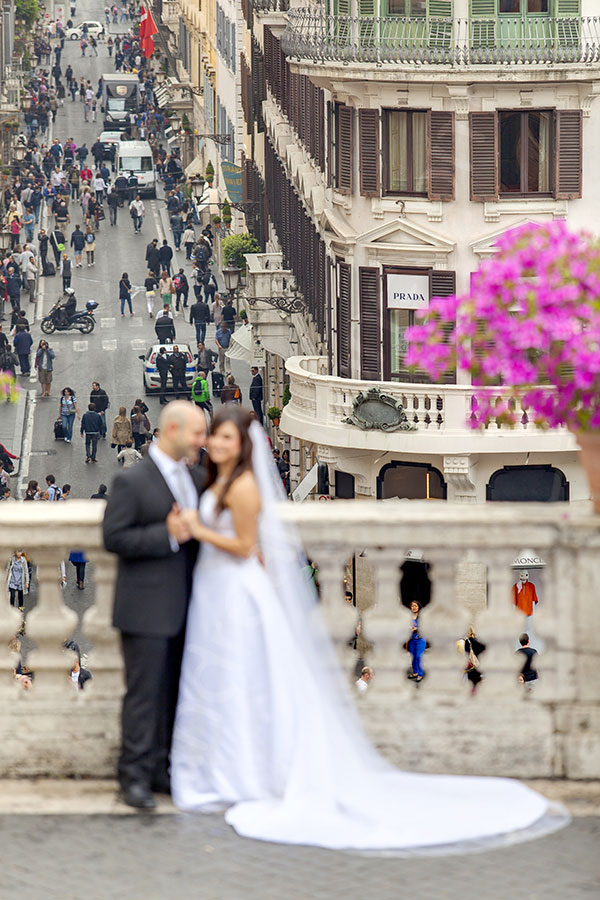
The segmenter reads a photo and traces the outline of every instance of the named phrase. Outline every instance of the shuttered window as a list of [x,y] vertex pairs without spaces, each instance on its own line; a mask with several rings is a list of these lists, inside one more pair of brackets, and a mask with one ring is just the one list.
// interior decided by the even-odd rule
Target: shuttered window
[[503,110],[494,112],[475,112],[470,114],[470,143],[471,199],[480,201],[495,200],[513,195],[550,195],[557,199],[572,199],[582,197],[582,112],[578,110]]
[[337,328],[338,374],[343,377],[350,377],[351,373],[351,266],[343,262],[338,262]]
[[454,113],[446,111],[432,111],[428,115],[428,160],[429,168],[428,191],[429,200],[454,200],[454,182],[455,164]]
[[360,267],[359,272],[360,343],[361,378],[367,380],[380,380],[380,370],[381,340],[380,333],[380,274],[377,268]]
[[472,200],[483,201],[498,199],[498,168],[497,164],[498,152],[497,117],[495,112],[471,112],[470,118],[470,195]]
[[559,110],[556,115],[557,119],[556,128],[556,199],[573,199],[582,197],[582,112],[578,110]]
[[360,178],[360,194],[368,197],[379,196],[380,191],[379,170],[379,110],[360,109],[358,114],[359,120],[359,156]]
[[336,103],[335,110],[336,180],[335,186],[340,193],[351,194],[353,190],[353,108]]

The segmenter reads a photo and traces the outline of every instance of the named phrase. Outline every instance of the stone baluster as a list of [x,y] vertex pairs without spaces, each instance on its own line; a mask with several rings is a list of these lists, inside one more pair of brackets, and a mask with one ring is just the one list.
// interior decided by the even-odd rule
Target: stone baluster
[[430,645],[423,658],[423,667],[426,675],[424,687],[428,693],[459,695],[460,690],[461,668],[462,661],[456,652],[456,642],[466,632],[467,618],[464,609],[456,600],[456,573],[457,553],[451,549],[433,549],[426,551],[425,556],[431,567],[429,574],[432,584],[431,603],[422,610],[419,619],[420,633]]
[[35,550],[34,564],[37,568],[38,588],[38,598],[37,607],[27,616],[27,634],[36,643],[36,648],[32,651],[30,665],[35,673],[34,692],[36,696],[52,696],[56,699],[74,695],[69,676],[69,670],[74,659],[72,652],[63,650],[62,643],[71,636],[77,623],[77,613],[65,606],[59,583],[59,562],[69,554],[66,548],[54,548],[50,550]]
[[373,571],[375,582],[375,603],[362,612],[362,637],[373,644],[373,651],[367,662],[373,665],[375,675],[371,690],[375,693],[393,692],[396,698],[409,686],[405,676],[406,658],[402,645],[406,639],[406,625],[403,608],[400,602],[399,588],[400,578],[400,563],[405,555],[394,546],[367,551],[367,556]]
[[13,675],[14,670],[19,658],[19,654],[10,650],[9,643],[16,635],[22,623],[22,614],[9,603],[7,592],[3,590],[0,600],[0,697],[5,698],[12,696],[16,684]]
[[114,555],[101,552],[95,552],[88,555],[94,567],[95,603],[85,614],[83,624],[86,636],[92,645],[88,664],[94,678],[90,683],[90,689],[94,694],[112,698],[119,697],[123,688],[123,666],[118,632],[112,625],[114,594],[117,560]]
[[478,635],[487,648],[482,660],[482,668],[486,674],[485,691],[487,696],[506,699],[518,696],[518,672],[523,662],[515,653],[518,643],[518,636],[523,630],[523,616],[512,602],[512,592],[513,574],[507,561],[514,557],[514,548],[493,546],[485,549],[485,557],[488,567],[488,605],[478,618],[480,630]]
[[356,610],[344,602],[344,569],[352,552],[347,548],[332,544],[332,545],[307,546],[307,552],[312,562],[318,570],[318,580],[320,588],[320,612],[336,648],[341,663],[347,670],[349,661],[348,640],[353,635],[356,622]]

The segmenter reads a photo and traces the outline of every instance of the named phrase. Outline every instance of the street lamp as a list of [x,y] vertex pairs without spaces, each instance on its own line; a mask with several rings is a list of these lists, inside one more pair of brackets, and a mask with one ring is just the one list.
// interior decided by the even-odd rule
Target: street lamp
[[[241,269],[238,267],[229,266],[222,269],[222,273],[225,284],[225,286],[229,293],[229,297],[233,302],[235,295],[240,283],[241,273]],[[236,312],[239,312],[237,302],[236,304]]]
[[181,118],[176,114],[178,113],[173,113],[169,118],[170,126],[175,134],[179,133],[181,129]]
[[201,175],[196,175],[191,178],[191,186],[194,197],[196,201],[200,201],[202,198],[204,193],[205,181],[204,177]]

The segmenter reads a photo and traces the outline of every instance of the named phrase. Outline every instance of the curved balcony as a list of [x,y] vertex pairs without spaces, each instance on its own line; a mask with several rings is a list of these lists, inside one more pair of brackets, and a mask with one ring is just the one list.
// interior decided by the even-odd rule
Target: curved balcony
[[382,16],[375,17],[329,15],[314,8],[290,9],[286,31],[282,36],[282,48],[288,57],[324,62],[387,64],[468,66],[477,65],[590,63],[600,61],[600,17],[559,18],[543,16],[512,17],[506,22],[492,17],[488,20],[455,18]]
[[[499,422],[490,424],[484,431],[470,429],[468,422],[477,408],[473,387],[464,385],[417,384],[356,380],[327,375],[327,358],[314,356],[289,358],[285,364],[290,380],[291,400],[284,408],[281,425],[283,431],[300,439],[322,445],[370,450],[406,452],[425,454],[446,453],[572,452],[578,449],[573,435],[564,429],[541,431],[530,421],[524,409],[519,427],[512,428]],[[357,395],[374,387],[402,404],[412,430],[389,433],[375,429],[366,431],[343,421],[351,415]],[[500,388],[490,389],[499,400],[504,398]]]

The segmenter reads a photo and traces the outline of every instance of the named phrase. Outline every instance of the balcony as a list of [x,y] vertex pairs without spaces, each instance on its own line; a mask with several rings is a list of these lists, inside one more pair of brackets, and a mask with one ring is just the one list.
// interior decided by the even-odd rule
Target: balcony
[[[356,611],[343,600],[344,580],[354,554],[356,574],[352,583],[363,619],[363,656],[376,669],[373,685],[357,701],[365,725],[376,744],[393,761],[415,770],[584,779],[600,777],[600,682],[597,675],[600,646],[599,563],[600,519],[563,504],[499,504],[466,507],[449,503],[338,501],[331,503],[285,504],[281,515],[297,526],[308,555],[318,567],[322,611],[350,680],[357,660],[347,641],[355,629]],[[5,561],[16,546],[24,546],[35,566],[32,594],[37,606],[27,617],[27,637],[36,643],[26,659],[36,676],[27,692],[13,677],[15,658],[6,647],[20,626],[20,617],[4,600],[0,607],[1,777],[70,775],[114,777],[118,741],[122,672],[117,635],[110,625],[115,561],[103,551],[100,526],[104,505],[93,500],[62,503],[3,503],[0,507],[0,545]],[[406,677],[408,658],[402,647],[410,629],[409,614],[399,601],[400,567],[415,546],[430,564],[431,602],[422,612],[422,630],[431,645],[424,658],[426,677],[418,689]],[[515,557],[522,557],[524,547],[546,566],[536,574],[539,601],[533,625],[538,643],[540,680],[532,694],[525,694],[517,679],[516,636],[530,625],[511,602]],[[94,601],[80,619],[66,606],[58,583],[59,563],[73,547],[84,550],[93,568],[94,584],[87,584],[85,597]],[[473,697],[463,678],[464,658],[457,653],[456,642],[472,623],[487,649],[480,662],[485,678]],[[94,677],[83,692],[74,690],[69,674],[72,657],[60,648],[74,629],[80,645],[90,648],[88,665]],[[466,720],[477,724],[465,731]]]
[[[574,438],[567,430],[540,431],[530,421],[524,409],[519,428],[512,429],[501,423],[493,423],[483,432],[472,430],[467,423],[475,414],[476,406],[472,387],[464,385],[413,384],[389,382],[369,382],[327,375],[326,357],[309,356],[287,359],[286,368],[290,378],[291,400],[284,410],[281,427],[287,433],[315,444],[382,451],[400,451],[422,454],[448,454],[530,452],[571,452],[578,449]],[[389,433],[378,430],[363,431],[344,421],[351,415],[357,396],[370,388],[377,388],[401,404],[412,430]],[[501,390],[496,388],[498,399],[502,398]]]
[[389,64],[449,66],[454,67],[521,64],[530,65],[592,63],[600,60],[600,17],[557,18],[548,16],[536,16],[481,19],[383,16],[378,17],[329,15],[315,7],[289,10],[287,29],[282,36],[282,48],[289,57],[299,60],[340,63]]
[[178,0],[163,0],[162,7],[161,22],[168,27],[174,26],[178,26],[181,11]]

